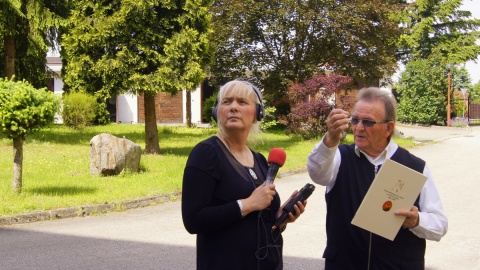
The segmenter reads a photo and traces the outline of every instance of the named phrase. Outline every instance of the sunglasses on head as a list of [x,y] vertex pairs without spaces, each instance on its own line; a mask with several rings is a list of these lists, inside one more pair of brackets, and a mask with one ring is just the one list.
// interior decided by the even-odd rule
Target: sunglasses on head
[[372,127],[376,124],[388,123],[391,120],[386,120],[377,122],[373,120],[367,119],[360,119],[357,117],[351,117],[350,119],[350,123],[353,125],[357,125],[361,122],[362,123],[364,127]]

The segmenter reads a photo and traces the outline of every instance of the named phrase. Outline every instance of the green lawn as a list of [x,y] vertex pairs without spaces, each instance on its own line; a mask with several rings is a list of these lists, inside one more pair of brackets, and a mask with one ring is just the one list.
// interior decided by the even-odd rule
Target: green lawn
[[[118,202],[180,191],[184,166],[189,153],[197,143],[215,134],[217,129],[205,128],[159,127],[161,155],[142,155],[141,160],[142,171],[138,173],[128,173],[113,177],[95,177],[90,175],[90,149],[89,142],[91,138],[103,132],[126,138],[138,144],[144,149],[144,125],[126,124],[111,124],[106,126],[93,127],[82,131],[76,131],[57,124],[28,136],[24,146],[23,177],[22,193],[18,195],[12,194],[13,160],[13,150],[12,141],[0,136],[0,194],[2,202],[0,206],[0,216],[6,216],[67,207]],[[267,156],[272,147],[282,147],[287,153],[287,160],[279,172],[305,168],[307,155],[318,141],[286,136],[280,131],[269,131],[262,136],[264,143],[249,146]],[[408,148],[414,145],[412,140],[395,140],[401,145]],[[351,134],[345,142],[351,143]]]

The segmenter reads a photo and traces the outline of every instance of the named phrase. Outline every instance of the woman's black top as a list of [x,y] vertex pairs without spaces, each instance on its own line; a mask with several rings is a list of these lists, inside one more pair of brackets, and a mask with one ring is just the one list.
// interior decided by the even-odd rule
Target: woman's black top
[[272,233],[271,229],[275,221],[275,217],[280,205],[280,199],[277,192],[270,207],[260,212],[253,212],[242,218],[237,200],[249,197],[256,187],[264,183],[268,168],[268,164],[264,156],[259,153],[252,151],[254,158],[254,168],[243,167],[227,149],[218,137],[214,136],[195,146],[189,156],[184,172],[182,192],[182,214],[184,225],[188,232],[192,234],[197,234],[197,269],[282,269],[282,247],[283,241],[278,229]]

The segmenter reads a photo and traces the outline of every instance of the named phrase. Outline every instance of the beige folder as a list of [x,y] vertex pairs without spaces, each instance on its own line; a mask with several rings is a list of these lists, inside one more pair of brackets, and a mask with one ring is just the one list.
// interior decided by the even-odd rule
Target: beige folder
[[351,223],[366,230],[393,241],[405,219],[405,216],[400,216],[393,214],[397,210],[409,210],[420,193],[426,181],[427,177],[420,173],[389,159],[387,159],[381,167],[355,215]]

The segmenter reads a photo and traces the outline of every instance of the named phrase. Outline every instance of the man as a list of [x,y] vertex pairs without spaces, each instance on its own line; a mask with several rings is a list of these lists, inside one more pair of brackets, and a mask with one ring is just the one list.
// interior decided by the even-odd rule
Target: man
[[[425,239],[439,241],[447,231],[448,223],[432,176],[425,162],[397,145],[391,138],[394,133],[396,118],[396,100],[390,91],[372,87],[360,91],[350,119],[346,111],[339,109],[332,110],[327,119],[327,132],[309,155],[307,164],[310,177],[316,183],[326,186],[327,220],[326,218],[327,245],[323,254],[326,270],[339,269],[343,270],[354,269],[406,269],[411,270],[424,269]],[[375,176],[379,168],[387,158],[398,162],[427,176],[427,181],[411,209],[395,212],[396,215],[405,216],[405,220],[395,239],[391,241],[351,224],[352,220]],[[347,127],[351,124],[354,137],[354,145],[338,145]]]

